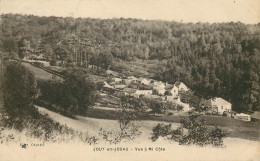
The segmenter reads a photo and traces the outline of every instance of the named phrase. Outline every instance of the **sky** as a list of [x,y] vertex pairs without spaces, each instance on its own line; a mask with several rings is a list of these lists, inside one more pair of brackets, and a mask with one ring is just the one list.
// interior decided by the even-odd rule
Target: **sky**
[[260,0],[0,0],[0,13],[10,13],[31,14],[40,16],[79,17],[86,17],[107,19],[110,18],[128,18],[147,19],[149,20],[156,19],[181,22],[207,22],[211,23],[218,22],[235,22],[239,21],[248,24],[255,24],[260,22]]

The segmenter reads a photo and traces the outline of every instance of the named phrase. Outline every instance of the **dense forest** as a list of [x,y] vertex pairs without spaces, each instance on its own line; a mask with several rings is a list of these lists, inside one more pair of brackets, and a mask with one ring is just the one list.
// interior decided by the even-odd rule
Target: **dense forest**
[[212,24],[206,23],[182,23],[156,20],[153,21],[133,19],[110,19],[106,20],[86,18],[77,18],[43,17],[8,14],[1,15],[0,50],[10,57],[15,57],[24,58],[29,53],[33,53],[37,54],[42,53],[47,60],[58,60],[62,62],[69,63],[74,62],[84,64],[88,63],[108,69],[113,58],[121,59],[127,61],[135,61],[135,59],[151,60],[155,59],[162,60],[168,60],[166,65],[157,69],[156,78],[168,82],[182,81],[195,91],[198,96],[203,97],[209,97],[216,96],[221,97],[231,102],[234,110],[239,111],[250,112],[255,111],[260,109],[260,99],[259,88],[260,80],[259,76],[260,70],[260,24],[248,25],[239,22],[235,23],[216,23]]

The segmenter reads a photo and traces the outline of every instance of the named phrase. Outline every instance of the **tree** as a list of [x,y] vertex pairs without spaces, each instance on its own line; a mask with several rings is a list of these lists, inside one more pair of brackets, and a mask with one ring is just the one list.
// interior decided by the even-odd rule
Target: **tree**
[[35,109],[33,105],[33,100],[35,99],[37,91],[36,88],[36,82],[33,74],[29,71],[23,66],[16,62],[9,62],[11,63],[7,63],[6,68],[4,72],[3,88],[4,96],[4,110],[8,116],[9,117],[8,122],[8,123],[13,124],[19,129],[23,128],[23,122],[25,118],[30,116],[34,116],[35,112]]
[[141,134],[141,133],[139,130],[140,127],[135,123],[132,121],[136,120],[136,114],[131,112],[127,112],[126,110],[123,110],[119,118],[118,123],[119,128],[116,130],[109,131],[103,130],[101,127],[99,134],[102,136],[104,140],[109,142],[111,144],[117,144],[121,142],[122,141],[131,141]]
[[249,78],[249,80],[245,82],[245,90],[243,96],[244,103],[243,106],[246,111],[250,111],[251,112],[257,110],[257,103],[259,95],[259,79],[257,74],[253,72],[250,72],[245,74],[245,77]]
[[188,119],[182,117],[181,122],[181,127],[178,128],[174,130],[172,128],[172,124],[165,125],[160,123],[156,126],[153,129],[152,138],[151,136],[152,141],[156,141],[159,137],[165,137],[169,140],[178,142],[181,145],[195,145],[202,146],[211,145],[215,147],[222,147],[223,145],[223,138],[227,137],[227,133],[223,131],[220,128],[216,127],[211,131],[209,133],[205,124],[205,120],[201,119],[202,120],[198,120],[198,115],[189,115]]
[[154,115],[157,113],[163,113],[165,109],[165,108],[164,104],[160,101],[155,100],[151,100],[150,105],[150,107],[154,113]]
[[58,106],[61,110],[58,112],[62,112],[68,115],[72,116],[76,114],[85,115],[87,112],[89,107],[91,107],[95,102],[97,98],[97,94],[95,93],[96,87],[92,82],[86,80],[83,73],[75,71],[69,71],[63,75],[65,75],[64,81],[60,81],[53,79],[54,80],[40,81],[38,82],[38,86],[41,92],[39,99],[48,102],[48,104],[53,105],[51,104]]
[[99,60],[100,64],[97,66],[99,66],[105,69],[105,70],[109,69],[112,64],[112,61],[113,57],[111,53],[107,53],[107,54],[102,53],[100,54],[99,55]]
[[22,38],[18,43],[18,49],[19,47],[18,54],[19,58],[22,59],[25,57],[25,58],[29,58],[28,57],[31,53],[32,51],[30,43],[30,41],[24,38]]
[[59,46],[54,49],[54,53],[56,54],[57,59],[61,61],[62,63],[63,64],[66,59],[68,55],[68,51],[63,48],[62,46]]

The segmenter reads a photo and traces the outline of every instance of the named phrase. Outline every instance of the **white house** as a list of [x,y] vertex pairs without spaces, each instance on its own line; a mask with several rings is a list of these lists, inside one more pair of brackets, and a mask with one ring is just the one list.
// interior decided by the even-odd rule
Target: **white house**
[[206,106],[212,108],[210,109],[216,112],[220,115],[223,115],[223,112],[226,111],[230,112],[232,109],[232,104],[225,100],[221,98],[215,97],[216,98],[212,98],[204,101],[202,103],[201,101],[201,106]]
[[149,84],[151,80],[149,80],[145,78],[140,77],[137,81],[142,84],[146,85],[150,85]]
[[128,85],[122,84],[117,84],[113,86],[115,87],[113,88],[118,89],[123,89]]
[[167,92],[168,90],[168,94],[169,93],[173,96],[177,96],[179,92],[179,91],[178,87],[174,85],[168,84],[165,88]]
[[114,88],[114,87],[110,85],[109,85],[105,80],[104,85],[103,87],[110,88]]
[[239,113],[241,114],[237,114],[233,117],[236,119],[242,120],[245,121],[251,121],[251,115],[243,113]]
[[137,93],[136,95],[137,89],[129,88],[125,88],[124,87],[123,92],[126,96],[132,96],[138,98],[139,98],[139,96]]
[[163,101],[161,102],[165,101],[165,98],[161,96],[155,95],[144,95],[144,98],[150,99],[150,100]]
[[117,72],[110,70],[106,70],[106,74],[114,76],[118,76],[119,74]]
[[113,78],[113,81],[117,83],[122,83],[122,79],[120,78],[115,78],[117,77]]
[[184,91],[185,92],[189,90],[189,89],[184,83],[180,82],[177,81],[174,85],[178,88],[179,91]]
[[191,110],[190,106],[188,106],[190,105],[182,102],[181,101],[179,96],[175,97],[177,96],[167,96],[165,97],[166,101],[172,102],[184,108],[182,110],[186,112]]
[[141,90],[130,88],[124,88],[123,91],[125,95],[133,96],[134,97],[139,98],[140,95],[151,95],[152,94],[152,90]]
[[131,82],[136,83],[137,82],[137,78],[133,76],[129,76],[125,79],[123,79],[123,83],[128,84],[133,83]]
[[190,106],[188,106],[190,105],[182,102],[181,102],[178,104],[184,108],[182,110],[186,112],[191,110]]
[[159,81],[160,82],[154,82],[153,87],[158,88],[164,89],[165,88],[165,84],[163,82]]
[[137,89],[136,94],[141,95],[151,95],[152,94],[152,90],[138,90]]
[[149,85],[153,86],[153,90],[155,94],[160,95],[164,95],[166,90],[165,89],[165,84],[163,82],[159,81],[155,81]]
[[159,95],[164,95],[166,91],[164,88],[154,87],[153,90],[154,92],[152,93]]
[[181,101],[179,96],[166,96],[165,99],[167,101],[175,103],[180,103]]
[[122,82],[127,85],[131,84],[132,81],[128,79],[123,79],[123,81]]
[[135,82],[137,81],[137,78],[133,76],[129,76],[128,78],[127,76],[127,79]]

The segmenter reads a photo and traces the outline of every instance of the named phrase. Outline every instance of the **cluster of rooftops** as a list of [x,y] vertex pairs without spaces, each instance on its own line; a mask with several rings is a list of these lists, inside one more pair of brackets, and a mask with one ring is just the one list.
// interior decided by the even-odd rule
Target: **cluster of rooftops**
[[[184,111],[190,111],[191,109],[188,103],[183,103],[179,96],[180,93],[184,93],[190,90],[183,82],[177,81],[173,84],[169,84],[169,83],[142,77],[137,78],[133,76],[129,76],[127,77],[122,78],[116,77],[112,77],[109,81],[105,81],[104,83],[104,87],[107,88],[124,93],[124,95],[132,96],[138,98],[141,96],[155,100],[158,100],[164,102],[168,102],[166,101],[172,102],[181,106],[182,106]],[[207,106],[211,108],[216,111],[219,115],[223,115],[225,112],[232,113],[232,104],[222,98],[216,97],[210,99],[202,101],[199,106]],[[248,117],[249,119],[250,115],[242,114],[236,114],[236,117],[244,117],[244,115]],[[259,114],[257,114],[257,117],[259,117]],[[250,119],[246,120],[249,121]]]
[[141,96],[152,99],[162,101],[162,102],[166,101],[173,102],[183,107],[184,110],[190,110],[190,108],[188,104],[181,102],[179,95],[179,92],[185,92],[189,91],[189,88],[183,83],[178,81],[173,84],[165,83],[164,82],[142,77],[138,78],[137,78],[133,76],[127,76],[129,77],[121,78],[115,77],[111,78],[108,82],[104,81],[104,87],[120,91],[126,95],[132,96],[138,98]]

